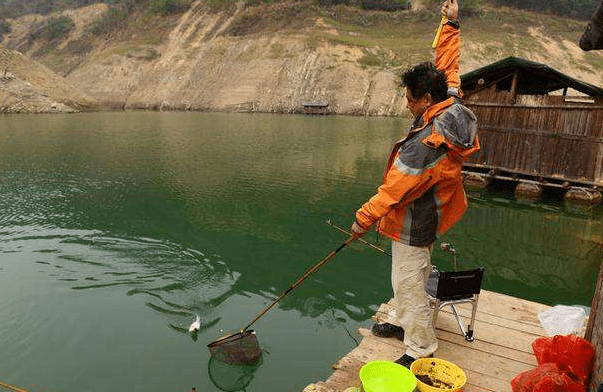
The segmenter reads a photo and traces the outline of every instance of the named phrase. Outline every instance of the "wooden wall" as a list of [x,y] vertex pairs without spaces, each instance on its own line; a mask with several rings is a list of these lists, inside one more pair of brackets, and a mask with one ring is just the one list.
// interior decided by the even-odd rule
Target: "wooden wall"
[[493,87],[474,94],[469,93],[465,103],[477,116],[479,125],[479,133],[482,150],[469,161],[519,172],[538,175],[596,182],[603,181],[603,105],[579,98],[571,99],[563,96],[535,95],[514,95],[507,91],[497,91]]
[[593,300],[591,305],[591,309],[585,334],[585,339],[589,340],[594,346],[596,350],[595,364],[590,383],[589,392],[596,392],[599,384],[603,383],[603,264],[599,274],[599,275]]

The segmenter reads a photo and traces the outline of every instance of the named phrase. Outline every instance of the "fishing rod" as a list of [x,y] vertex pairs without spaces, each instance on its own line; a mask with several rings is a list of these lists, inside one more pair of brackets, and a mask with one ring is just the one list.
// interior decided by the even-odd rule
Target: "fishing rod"
[[239,331],[222,337],[215,340],[208,344],[211,355],[216,357],[223,362],[230,364],[239,364],[243,363],[250,364],[255,364],[261,354],[262,350],[260,349],[259,342],[254,331],[249,329],[254,323],[277,304],[291,291],[301,285],[308,276],[315,272],[333,258],[340,251],[359,237],[355,234],[349,237],[345,242],[329,253],[326,257],[310,268],[292,285],[267,307],[260,312],[250,323]]
[[[432,43],[432,48],[434,49],[438,46],[440,36],[444,25],[448,22],[448,18],[446,14],[442,14],[440,22],[438,27],[436,31],[434,39]],[[449,4],[449,0],[447,0],[444,4],[444,6],[448,5]]]
[[[374,249],[391,257],[391,254],[379,247],[372,243],[367,241],[360,237],[359,236],[358,240],[368,246]],[[327,224],[344,233],[350,236],[352,235],[351,233],[344,229],[336,225],[329,219],[326,222]]]

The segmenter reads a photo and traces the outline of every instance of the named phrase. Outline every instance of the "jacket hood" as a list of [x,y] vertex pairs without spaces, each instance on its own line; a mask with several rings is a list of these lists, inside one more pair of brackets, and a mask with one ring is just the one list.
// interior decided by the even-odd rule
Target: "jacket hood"
[[470,149],[474,148],[478,129],[477,124],[477,119],[474,113],[469,109],[463,105],[458,103],[454,103],[434,119],[434,125],[437,131],[441,133],[448,142],[462,149]]

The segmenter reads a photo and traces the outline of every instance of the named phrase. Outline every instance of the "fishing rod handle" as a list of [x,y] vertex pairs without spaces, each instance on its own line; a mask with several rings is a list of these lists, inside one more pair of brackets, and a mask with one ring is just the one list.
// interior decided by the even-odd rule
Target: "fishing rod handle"
[[[387,256],[391,256],[391,254],[383,249],[368,241],[360,237],[357,239],[364,244],[378,251],[387,255]],[[348,235],[352,235],[353,234],[344,229],[336,225],[329,219],[326,223],[338,230]]]

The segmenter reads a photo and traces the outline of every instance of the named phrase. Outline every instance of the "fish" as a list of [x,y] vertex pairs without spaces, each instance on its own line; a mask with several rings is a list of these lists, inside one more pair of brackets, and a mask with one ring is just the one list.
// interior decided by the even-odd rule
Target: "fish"
[[196,319],[196,320],[191,324],[189,328],[189,332],[198,332],[200,329],[200,318],[197,314]]

